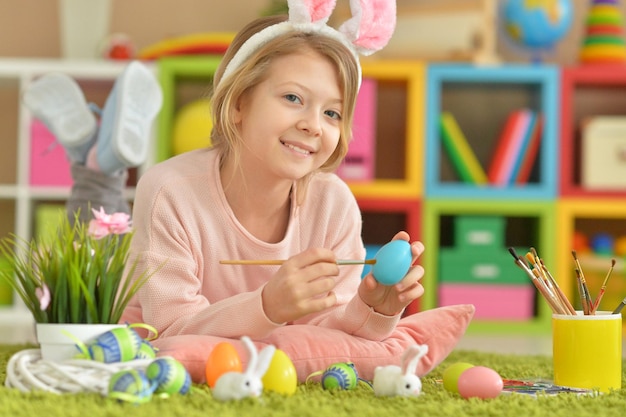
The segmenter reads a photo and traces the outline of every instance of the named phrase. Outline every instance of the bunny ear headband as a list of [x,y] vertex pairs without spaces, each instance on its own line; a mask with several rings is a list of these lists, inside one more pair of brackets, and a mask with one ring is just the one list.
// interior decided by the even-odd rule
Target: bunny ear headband
[[292,31],[299,31],[307,33],[318,33],[336,39],[341,42],[352,52],[360,70],[358,55],[369,55],[381,49],[387,44],[393,33],[396,22],[396,0],[350,0],[351,18],[345,22],[337,29],[332,28],[326,24],[336,4],[336,0],[288,0],[289,14],[289,20],[268,27],[253,35],[240,47],[226,67],[222,79],[226,78],[238,68],[259,48],[271,40],[279,36]]

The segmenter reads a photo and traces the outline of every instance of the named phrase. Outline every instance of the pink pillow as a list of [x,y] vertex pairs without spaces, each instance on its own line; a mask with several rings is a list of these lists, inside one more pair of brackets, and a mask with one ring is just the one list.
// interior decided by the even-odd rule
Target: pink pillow
[[[311,373],[324,370],[333,363],[350,361],[354,363],[360,377],[368,380],[372,380],[375,367],[393,364],[400,365],[400,355],[410,345],[416,343],[429,345],[429,351],[418,366],[417,374],[422,376],[428,373],[446,358],[456,345],[468,326],[475,312],[474,305],[453,305],[420,312],[401,319],[392,335],[383,341],[373,341],[349,335],[341,331],[314,326],[304,325],[285,326],[272,332],[269,337],[255,342],[258,349],[268,344],[272,344],[286,353],[294,364],[300,382],[304,382]],[[205,382],[205,367],[207,357],[217,343],[224,341],[232,343],[239,353],[245,369],[248,354],[239,340],[199,335],[180,335],[157,339],[151,343],[159,349],[158,356],[172,356],[183,364],[189,372],[194,382],[199,383]]]

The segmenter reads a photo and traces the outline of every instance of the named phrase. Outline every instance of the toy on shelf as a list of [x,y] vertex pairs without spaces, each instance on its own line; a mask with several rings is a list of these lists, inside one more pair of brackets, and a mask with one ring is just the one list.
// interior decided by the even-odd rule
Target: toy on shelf
[[626,45],[623,35],[623,16],[619,6],[619,0],[592,0],[586,20],[586,27],[584,39],[579,54],[579,61],[584,64],[622,64],[626,63]]
[[140,50],[137,55],[137,59],[148,60],[152,60],[167,56],[192,55],[219,54],[223,54],[231,43],[235,33],[223,32],[210,32],[208,33],[197,33],[168,38]]
[[210,108],[210,102],[205,99],[198,99],[183,106],[176,114],[174,118],[172,138],[172,152],[174,156],[186,152],[210,146],[211,142],[210,135],[213,127]]
[[107,36],[102,42],[100,54],[103,58],[113,60],[129,60],[135,57],[135,46],[132,40],[128,35],[121,33],[117,33]]
[[622,191],[626,185],[626,180],[623,174],[626,170],[626,135],[626,117],[617,115],[599,115],[590,117],[581,124],[582,136],[582,147],[581,182],[585,189]]
[[557,42],[561,40],[569,31],[573,18],[573,7],[570,0],[505,0],[502,7],[501,18],[505,26],[505,32],[516,45],[530,52],[534,63],[542,62],[542,54],[551,50]]

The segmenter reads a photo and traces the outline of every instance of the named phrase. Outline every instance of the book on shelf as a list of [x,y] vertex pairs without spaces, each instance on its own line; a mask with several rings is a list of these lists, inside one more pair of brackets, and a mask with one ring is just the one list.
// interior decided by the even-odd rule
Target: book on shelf
[[467,139],[460,128],[454,116],[448,112],[442,112],[440,119],[441,134],[443,145],[452,162],[454,168],[462,181],[480,185],[487,184],[487,176],[484,169],[476,156]]
[[498,186],[506,186],[516,184],[522,184],[528,181],[537,156],[541,140],[543,123],[541,115],[534,111],[527,109],[520,109],[512,112],[507,118],[498,140],[487,172],[489,183]]
[[525,134],[531,122],[531,116],[532,112],[527,109],[521,109],[513,112],[508,116],[499,138],[487,172],[489,183],[499,186],[507,186],[512,175],[516,160],[522,146]]
[[520,155],[520,166],[514,179],[515,184],[524,184],[528,182],[530,178],[534,164],[535,164],[540,146],[543,133],[543,118],[540,113],[535,116],[535,123],[532,130],[529,141],[526,147]]

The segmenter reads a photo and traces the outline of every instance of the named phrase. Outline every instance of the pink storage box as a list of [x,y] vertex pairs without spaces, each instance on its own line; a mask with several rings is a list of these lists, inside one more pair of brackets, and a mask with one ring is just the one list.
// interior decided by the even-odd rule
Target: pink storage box
[[66,156],[64,148],[56,142],[54,135],[50,132],[44,124],[37,120],[33,120],[31,127],[30,178],[30,185],[35,186],[71,186],[73,182],[71,177],[70,168],[70,164]]
[[343,179],[347,181],[370,181],[374,179],[375,173],[376,124],[377,102],[377,85],[375,79],[363,78],[357,99],[352,130],[354,137],[350,143],[346,157],[337,170],[337,174]]
[[439,289],[439,305],[444,306],[460,304],[473,304],[476,309],[474,318],[485,320],[527,320],[533,317],[534,312],[535,288],[529,285],[492,285],[470,284],[440,284]]

